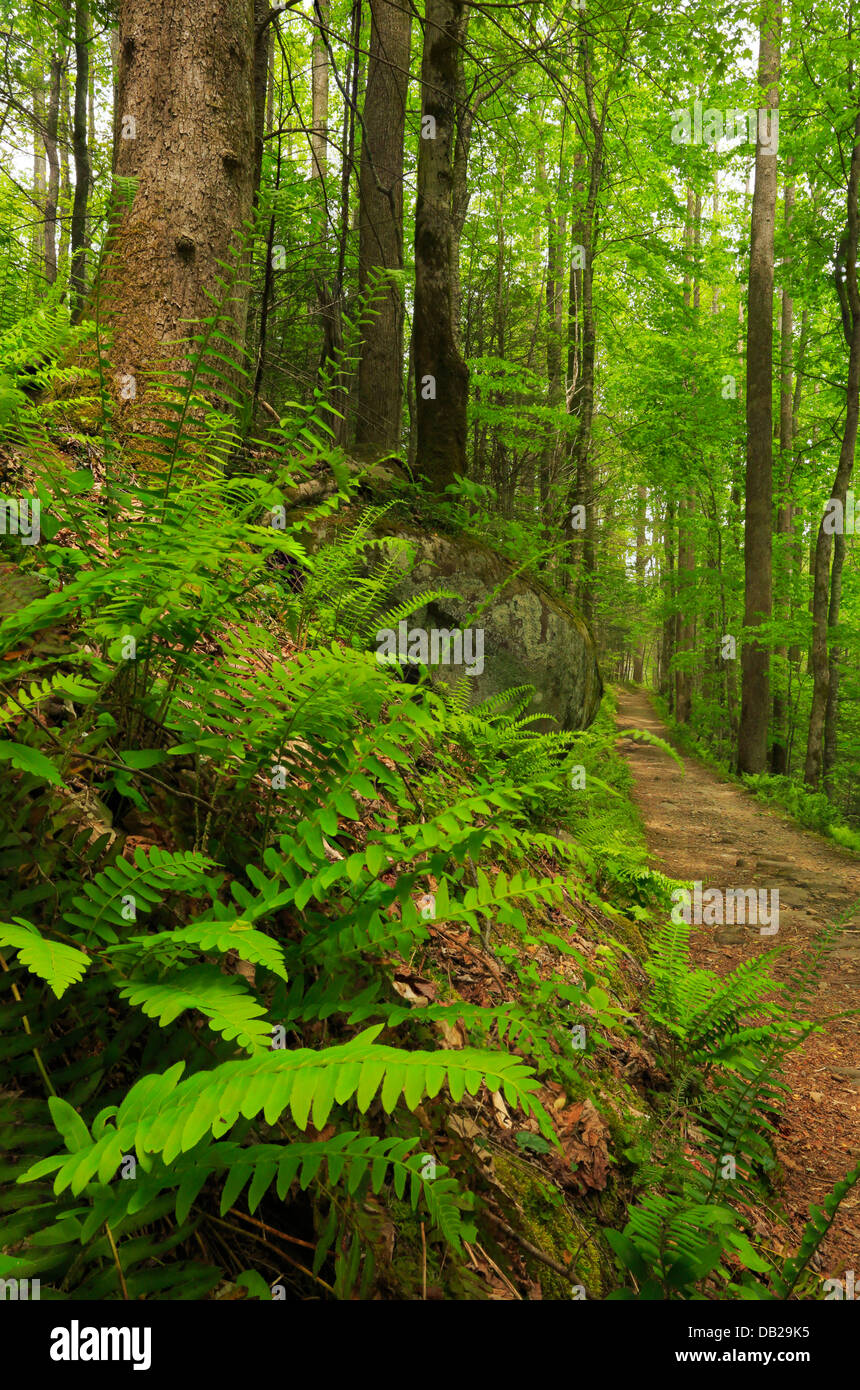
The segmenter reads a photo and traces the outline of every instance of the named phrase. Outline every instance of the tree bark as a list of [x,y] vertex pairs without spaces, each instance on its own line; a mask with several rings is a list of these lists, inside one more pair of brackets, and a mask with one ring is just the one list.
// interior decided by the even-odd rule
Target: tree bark
[[[757,137],[754,190],[751,223],[746,389],[747,456],[744,552],[745,586],[744,624],[749,630],[770,619],[772,601],[772,353],[775,209],[777,185],[777,153],[767,154],[760,128]],[[769,707],[769,653],[766,644],[746,639],[742,651],[741,713],[738,738],[738,770],[742,773],[761,773],[766,766]],[[770,122],[778,118],[778,105],[780,13],[779,0],[765,0],[759,31],[758,83]]]
[[90,179],[90,165],[87,135],[87,126],[89,86],[89,61],[90,17],[88,0],[76,0],[74,18],[74,46],[76,67],[72,135],[72,143],[75,173],[75,188],[71,219],[70,303],[73,322],[79,317],[84,298],[86,274],[86,218]]
[[417,438],[416,467],[432,488],[440,492],[466,470],[468,370],[459,350],[455,323],[456,277],[452,243],[453,213],[453,168],[457,95],[461,88],[462,43],[465,27],[465,6],[458,0],[426,0],[422,70],[422,137],[419,144],[415,237],[415,297],[413,339],[415,370]]
[[[847,195],[847,230],[839,245],[834,276],[845,340],[849,347],[849,360],[846,387],[846,416],[839,460],[830,496],[844,508],[854,460],[860,409],[860,289],[858,285],[857,259],[860,246],[860,211],[857,206],[860,187],[860,114],[859,110],[855,119]],[[818,530],[813,561],[813,633],[811,655],[813,690],[806,755],[805,781],[813,790],[818,788],[822,770],[825,723],[831,680],[831,671],[828,653],[828,607],[832,532],[825,531],[823,518]]]
[[[169,345],[193,331],[189,323],[213,314],[211,294],[222,300],[219,282],[237,235],[251,213],[254,172],[254,0],[190,0],[177,8],[154,7],[145,0],[122,0],[118,41],[116,175],[136,180],[133,202],[118,212],[106,256],[101,292],[115,318],[113,355],[116,371],[135,375],[138,398],[147,374],[177,357]],[[222,307],[221,327],[242,352],[247,314],[247,290],[237,282]]]
[[33,163],[33,187],[35,214],[32,236],[32,250],[33,264],[38,275],[42,274],[45,261],[45,228],[44,219],[46,210],[47,174],[44,141],[46,118],[44,79],[41,71],[33,87],[34,126]]
[[[785,579],[778,585],[777,602],[779,611],[787,617],[793,549],[788,540],[792,532],[793,510],[790,496],[794,430],[793,391],[793,299],[783,287],[781,307],[780,340],[779,490],[776,531],[781,540],[777,573]],[[771,771],[777,775],[785,775],[787,768],[787,741],[786,718],[787,712],[788,650],[786,644],[780,644],[775,653],[779,660],[779,667],[775,672],[772,715],[773,737],[770,756]],[[794,202],[794,184],[788,182],[784,194],[784,223],[787,235],[791,226]]]
[[[408,7],[385,0],[371,0],[371,22],[367,75],[363,112],[359,183],[359,293],[365,295],[375,271],[403,271],[403,170],[405,121],[411,34],[411,13]],[[391,451],[398,449],[401,431],[404,309],[401,285],[389,276],[379,290],[363,338],[358,381],[356,444],[360,449]]]
[[62,76],[65,63],[65,56],[56,51],[51,57],[49,94],[46,113],[45,146],[49,172],[45,203],[44,241],[45,259],[45,278],[48,285],[53,285],[57,276],[57,213],[60,183],[60,163],[58,149],[58,137]]
[[586,200],[578,228],[579,241],[574,243],[584,249],[584,263],[577,289],[580,297],[577,307],[581,321],[579,328],[580,352],[576,385],[571,396],[571,412],[578,418],[572,453],[574,481],[573,503],[584,508],[584,530],[571,534],[581,537],[581,557],[579,569],[578,600],[583,616],[590,622],[593,615],[593,588],[596,569],[595,534],[595,491],[594,468],[591,451],[594,399],[596,348],[596,328],[593,301],[593,265],[597,242],[597,201],[603,174],[604,142],[607,107],[606,93],[599,114],[595,102],[592,63],[589,34],[583,33],[580,40],[583,85],[586,112],[592,138],[588,159],[588,179]]
[[[640,484],[637,491],[637,521],[635,567],[639,599],[644,602],[645,588],[645,563],[647,492],[647,488]],[[643,680],[646,637],[644,632],[638,641],[633,666],[633,679],[635,683],[641,684]]]

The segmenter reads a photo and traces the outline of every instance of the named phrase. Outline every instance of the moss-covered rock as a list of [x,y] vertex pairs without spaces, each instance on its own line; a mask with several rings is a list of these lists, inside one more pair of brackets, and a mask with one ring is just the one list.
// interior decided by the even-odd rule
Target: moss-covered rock
[[[397,605],[427,590],[443,589],[457,596],[433,601],[410,616],[407,627],[450,631],[469,628],[483,630],[482,662],[472,661],[472,698],[477,702],[516,686],[531,685],[536,689],[530,712],[556,721],[563,730],[587,728],[596,714],[603,692],[594,639],[587,625],[574,608],[532,578],[519,575],[512,564],[472,536],[424,532],[405,522],[389,521],[390,533],[407,539],[415,550],[415,562],[410,570],[404,557],[404,572],[392,599]],[[466,663],[440,668],[458,679]]]

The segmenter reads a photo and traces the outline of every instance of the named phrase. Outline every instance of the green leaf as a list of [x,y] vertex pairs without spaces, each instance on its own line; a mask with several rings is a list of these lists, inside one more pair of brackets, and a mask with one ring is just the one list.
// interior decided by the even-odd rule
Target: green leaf
[[11,761],[13,766],[23,771],[29,772],[54,785],[65,785],[62,777],[52,762],[41,752],[28,746],[7,740],[0,740],[0,759]]

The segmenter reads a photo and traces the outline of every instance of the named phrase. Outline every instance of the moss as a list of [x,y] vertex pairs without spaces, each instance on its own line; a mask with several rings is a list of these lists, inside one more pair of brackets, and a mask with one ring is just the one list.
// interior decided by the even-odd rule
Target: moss
[[544,1297],[559,1300],[571,1300],[573,1286],[581,1282],[594,1297],[601,1298],[605,1296],[608,1257],[584,1220],[563,1201],[557,1188],[530,1165],[507,1152],[494,1154],[493,1159],[497,1179],[508,1195],[514,1198],[519,1209],[522,1233],[535,1246],[562,1264],[571,1255],[569,1280],[563,1277],[535,1258],[525,1253],[524,1259],[532,1277],[540,1281]]

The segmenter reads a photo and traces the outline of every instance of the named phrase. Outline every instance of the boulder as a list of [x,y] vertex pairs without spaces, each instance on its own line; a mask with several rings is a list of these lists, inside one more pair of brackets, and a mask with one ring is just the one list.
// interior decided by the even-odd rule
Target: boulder
[[[587,727],[596,715],[603,692],[594,639],[587,624],[571,605],[531,577],[516,573],[516,567],[474,537],[423,531],[405,522],[381,518],[380,530],[406,539],[415,550],[415,562],[411,570],[403,559],[404,574],[390,598],[390,608],[432,588],[451,591],[460,597],[439,598],[411,614],[398,635],[402,645],[410,633],[422,628],[426,633],[472,629],[471,639],[463,638],[463,664],[433,665],[442,677],[461,677],[468,657],[472,661],[471,696],[475,703],[515,686],[531,685],[536,689],[529,713],[549,717],[534,727],[578,730]],[[449,647],[448,658],[457,658],[456,647]],[[482,644],[481,661],[475,659]]]

